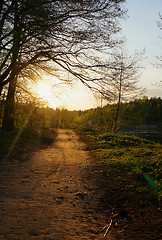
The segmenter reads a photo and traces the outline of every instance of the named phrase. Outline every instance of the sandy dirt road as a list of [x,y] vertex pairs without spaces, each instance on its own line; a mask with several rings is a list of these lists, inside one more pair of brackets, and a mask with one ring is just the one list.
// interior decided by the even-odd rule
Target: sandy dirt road
[[[99,230],[108,223],[105,216],[97,210],[97,203],[99,195],[99,189],[89,182],[85,175],[90,166],[90,156],[88,151],[86,151],[86,145],[78,140],[78,136],[71,130],[59,130],[57,140],[50,146],[41,150],[26,154],[23,161],[12,161],[1,171],[0,184],[0,240],[35,240],[59,240],[63,239],[67,240],[80,239],[103,239],[103,234],[97,234]],[[114,239],[110,231],[107,239]]]

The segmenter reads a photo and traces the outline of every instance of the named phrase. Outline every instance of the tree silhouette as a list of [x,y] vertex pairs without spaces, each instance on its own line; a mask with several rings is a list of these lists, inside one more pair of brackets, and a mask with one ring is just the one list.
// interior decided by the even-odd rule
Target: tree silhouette
[[123,6],[124,0],[73,0],[61,1],[63,0],[1,0],[0,7],[0,18],[1,16],[0,29],[0,94],[4,86],[9,83],[9,86],[3,125],[4,129],[14,129],[14,96],[16,88],[17,79],[26,79],[35,80],[40,77],[42,71],[55,76],[60,81],[68,81],[65,72],[69,72],[74,78],[78,79],[89,88],[97,90],[99,85],[103,84],[103,77],[102,68],[105,64],[95,56],[102,55],[103,50],[113,47],[120,42],[113,37],[120,29],[117,23],[118,18],[123,17],[125,12]]
[[135,51],[134,55],[129,55],[126,50],[122,47],[121,46],[118,50],[113,53],[112,52],[111,68],[108,72],[108,75],[110,79],[110,88],[112,92],[113,96],[112,100],[117,103],[116,112],[115,116],[114,117],[114,125],[112,131],[115,133],[117,129],[117,125],[121,101],[127,101],[131,99],[131,98],[135,98],[145,93],[144,88],[139,87],[138,82],[140,75],[140,69],[143,67],[139,65],[143,57],[144,52],[139,53]]

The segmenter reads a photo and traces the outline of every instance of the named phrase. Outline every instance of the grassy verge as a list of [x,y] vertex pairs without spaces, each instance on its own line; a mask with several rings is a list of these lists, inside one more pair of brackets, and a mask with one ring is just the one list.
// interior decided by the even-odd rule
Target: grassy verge
[[39,147],[43,145],[48,145],[52,143],[56,134],[54,131],[55,130],[46,129],[42,129],[38,131],[31,129],[25,128],[27,129],[19,129],[9,132],[0,131],[0,159],[10,156],[11,156],[15,155],[24,151],[24,149],[28,147],[33,148]]
[[113,134],[100,134],[92,132],[86,132],[86,136],[91,143],[93,151],[97,157],[100,160],[107,164],[111,164],[112,167],[119,170],[119,169],[123,172],[129,172],[133,174],[134,178],[143,184],[137,185],[137,181],[132,187],[137,191],[143,193],[146,191],[146,184],[149,188],[154,190],[159,200],[162,198],[162,178],[161,180],[162,172],[162,145],[154,142],[142,139],[138,137],[132,136],[125,136]]

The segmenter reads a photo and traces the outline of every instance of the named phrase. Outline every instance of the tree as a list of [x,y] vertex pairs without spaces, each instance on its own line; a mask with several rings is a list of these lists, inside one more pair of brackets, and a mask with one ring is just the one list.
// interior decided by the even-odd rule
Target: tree
[[125,51],[123,47],[120,47],[119,49],[112,54],[111,65],[111,69],[108,73],[109,78],[111,79],[111,83],[110,87],[112,92],[113,97],[113,101],[117,103],[116,108],[116,112],[114,118],[114,125],[112,131],[115,133],[117,129],[117,125],[121,101],[127,101],[138,96],[143,92],[144,94],[144,89],[138,86],[138,79],[140,75],[139,69],[141,68],[140,63],[141,59],[142,61],[143,52],[141,53],[135,52],[133,56],[129,56],[129,55],[126,50]]
[[59,1],[51,0],[1,0],[0,7],[0,15],[1,19],[0,26],[0,56],[1,62],[0,69],[1,73],[0,78],[0,93],[4,86],[9,83],[9,87],[4,118],[3,129],[14,128],[14,95],[16,87],[17,79],[26,78],[34,80],[40,76],[40,72],[44,72],[56,76],[58,80],[67,81],[65,72],[68,72],[88,87],[96,90],[101,83],[103,78],[101,68],[104,65],[94,57],[105,48],[112,48],[119,42],[114,39],[114,34],[120,30],[117,24],[117,18],[124,16],[123,4],[126,0],[77,0]]

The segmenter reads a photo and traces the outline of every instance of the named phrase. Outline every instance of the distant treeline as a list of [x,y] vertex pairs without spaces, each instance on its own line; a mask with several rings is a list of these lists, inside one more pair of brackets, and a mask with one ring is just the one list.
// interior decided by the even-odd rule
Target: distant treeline
[[[83,111],[69,111],[63,108],[61,109],[54,109],[47,107],[43,107],[39,106],[36,102],[27,102],[23,103],[17,103],[16,107],[15,124],[17,128],[21,127],[40,128],[72,128],[87,129],[96,131],[101,132],[112,132],[113,127],[115,123],[115,119],[117,106],[116,104],[108,104],[105,106]],[[143,97],[145,98],[125,103],[121,103],[118,115],[117,123],[117,132],[125,132],[130,131],[134,132],[143,131],[159,132],[162,131],[162,98],[151,98]],[[2,101],[0,102],[1,116],[3,115],[3,110]]]
[[[126,103],[121,103],[120,105],[119,114],[117,122],[117,132],[125,132],[130,131],[135,132],[144,131],[151,132],[155,131],[157,132],[162,131],[162,98],[153,98],[149,99],[146,97],[142,98],[144,99],[140,99]],[[88,128],[96,131],[105,132],[112,132],[116,119],[117,104],[109,104],[100,109],[100,107],[82,112],[78,112],[79,120],[77,126],[84,128]]]

